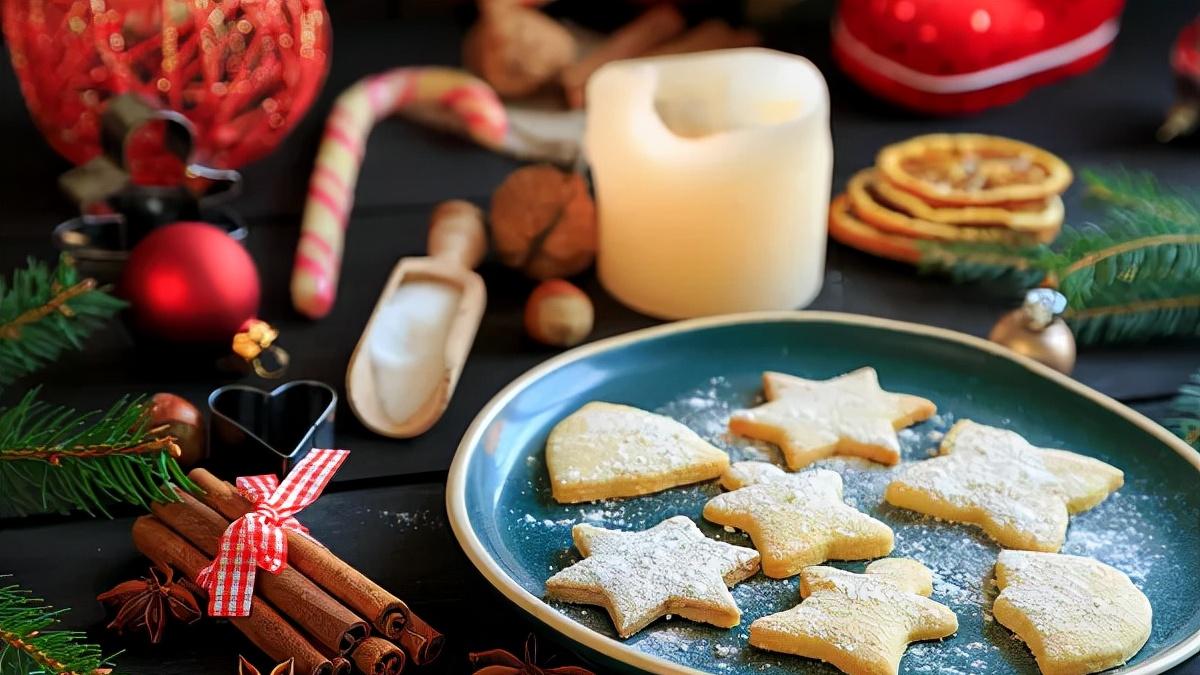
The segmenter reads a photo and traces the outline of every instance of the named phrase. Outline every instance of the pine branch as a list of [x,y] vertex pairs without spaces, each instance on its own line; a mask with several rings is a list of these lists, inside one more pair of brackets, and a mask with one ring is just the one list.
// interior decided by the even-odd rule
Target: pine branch
[[44,605],[42,600],[33,598],[28,591],[14,585],[0,587],[0,675],[107,675],[111,670],[108,658],[102,656],[99,647],[84,641],[85,635],[78,631],[50,630],[59,621],[58,617],[65,610],[55,610]]
[[1171,412],[1175,417],[1169,418],[1164,421],[1167,426],[1184,440],[1200,451],[1200,371],[1196,371],[1191,377],[1188,383],[1182,386],[1170,406]]
[[1015,250],[1002,247],[967,244],[937,244],[922,252],[926,263],[960,281],[1023,281],[1030,286],[1041,283],[1059,289],[1067,299],[1068,309],[1064,316],[1081,344],[1141,341],[1165,337],[1190,337],[1200,335],[1200,239],[1200,207],[1192,197],[1164,188],[1149,174],[1122,172],[1107,174],[1083,173],[1091,195],[1107,206],[1104,225],[1064,230],[1054,249],[1046,246]]
[[103,413],[86,413],[37,401],[35,391],[31,391],[10,409],[0,411],[0,517],[52,511],[64,513],[74,509],[107,516],[106,505],[124,502],[148,508],[150,503],[177,501],[174,485],[193,492],[199,489],[185,476],[176,461],[180,451],[173,438],[162,435],[162,428],[148,428],[146,405],[139,400],[122,399]]
[[64,351],[82,349],[88,336],[98,327],[124,307],[125,303],[98,289],[93,279],[82,279],[68,257],[63,255],[53,270],[46,265],[31,259],[26,269],[14,271],[10,283],[0,277],[0,388],[58,359]]

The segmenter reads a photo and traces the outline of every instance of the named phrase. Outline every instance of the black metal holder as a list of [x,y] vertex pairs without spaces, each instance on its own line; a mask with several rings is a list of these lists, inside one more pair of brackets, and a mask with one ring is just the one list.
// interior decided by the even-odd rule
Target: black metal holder
[[[220,204],[237,195],[240,190],[241,176],[237,171],[216,169],[192,163],[195,131],[189,120],[177,112],[159,109],[134,94],[124,94],[108,101],[101,119],[101,142],[102,154],[60,177],[60,187],[80,208],[83,215],[60,224],[53,231],[55,246],[74,257],[84,273],[104,281],[115,280],[133,246],[154,228],[179,221],[202,221],[221,227],[237,240],[245,239],[246,227],[232,211],[220,208]],[[143,185],[133,182],[129,172],[128,150],[134,136],[148,125],[161,125],[163,150],[181,161],[184,170],[168,185]]]

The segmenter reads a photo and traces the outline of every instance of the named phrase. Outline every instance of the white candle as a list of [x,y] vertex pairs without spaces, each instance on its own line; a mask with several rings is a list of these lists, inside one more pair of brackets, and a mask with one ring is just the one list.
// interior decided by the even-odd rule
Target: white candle
[[664,319],[743,311],[792,308],[807,305],[821,289],[832,166],[828,92],[822,74],[805,58],[765,49],[735,49],[610,63],[595,73],[588,82],[585,145],[595,185],[599,223],[598,276],[607,290],[630,307]]

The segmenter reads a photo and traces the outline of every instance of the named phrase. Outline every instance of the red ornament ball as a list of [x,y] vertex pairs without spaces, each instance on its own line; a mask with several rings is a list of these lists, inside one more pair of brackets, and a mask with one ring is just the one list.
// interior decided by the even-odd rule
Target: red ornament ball
[[[4,0],[1,4],[4,33],[25,101],[33,118],[53,148],[75,164],[83,164],[99,153],[100,114],[107,99],[130,91],[186,116],[197,127],[195,162],[223,168],[235,168],[259,158],[274,148],[304,115],[318,93],[329,66],[330,27],[323,0],[260,0],[255,2],[132,0]],[[154,175],[154,157],[134,144],[130,169],[135,176]]]
[[260,299],[260,283],[256,266],[248,252],[221,229],[205,223],[181,222],[156,229],[135,246],[125,266],[120,284],[120,294],[130,302],[135,327],[141,332],[174,342],[213,342],[230,340],[246,321],[257,315]]

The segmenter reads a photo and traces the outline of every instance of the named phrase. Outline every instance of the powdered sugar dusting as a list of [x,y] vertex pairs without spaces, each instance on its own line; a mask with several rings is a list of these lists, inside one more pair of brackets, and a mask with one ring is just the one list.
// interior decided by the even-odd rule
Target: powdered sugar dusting
[[[901,673],[1038,673],[1028,649],[990,617],[990,608],[997,591],[991,577],[999,547],[974,526],[945,522],[885,504],[882,491],[900,467],[887,467],[854,457],[834,457],[814,464],[842,475],[845,503],[888,524],[896,534],[893,556],[915,558],[933,572],[933,600],[947,605],[959,618],[959,633],[943,641],[913,644],[901,663]],[[1155,601],[1155,624],[1150,646],[1168,644],[1179,624],[1160,623],[1159,615],[1190,615],[1189,599],[1175,599],[1169,589],[1190,575],[1185,558],[1171,553],[1179,544],[1172,531],[1193,532],[1200,516],[1193,496],[1161,494],[1152,470],[1116,463],[1126,471],[1126,486],[1089,511],[1072,516],[1063,553],[1092,556],[1124,572]],[[532,593],[541,597],[547,577],[581,559],[571,544],[570,527],[580,522],[612,529],[641,530],[677,514],[690,517],[710,539],[750,547],[749,537],[702,520],[702,505],[721,491],[715,480],[642,497],[562,506],[552,501],[541,447],[523,449],[531,459],[515,467],[505,490],[533,495],[537,504],[508,512],[509,537],[526,543],[529,575],[519,580]],[[800,602],[797,577],[775,581],[759,574],[735,586],[731,592],[743,614],[740,626],[727,630],[677,620],[659,620],[624,642],[647,653],[711,673],[837,673],[832,667],[805,659],[758,650],[747,645],[749,624],[756,618],[791,608]],[[713,378],[697,389],[685,391],[654,411],[678,420],[730,456],[730,461],[757,460],[783,464],[775,446],[731,436],[726,429],[731,412],[760,403],[762,392],[744,377],[737,387],[727,378]],[[944,410],[926,422],[899,433],[903,465],[935,456],[941,437],[957,420],[956,410]],[[567,616],[605,635],[616,635],[607,613],[597,608],[551,603]],[[866,562],[826,564],[861,573]],[[1039,446],[1074,449],[1041,437]],[[1005,427],[1006,420],[993,416],[988,423]]]

